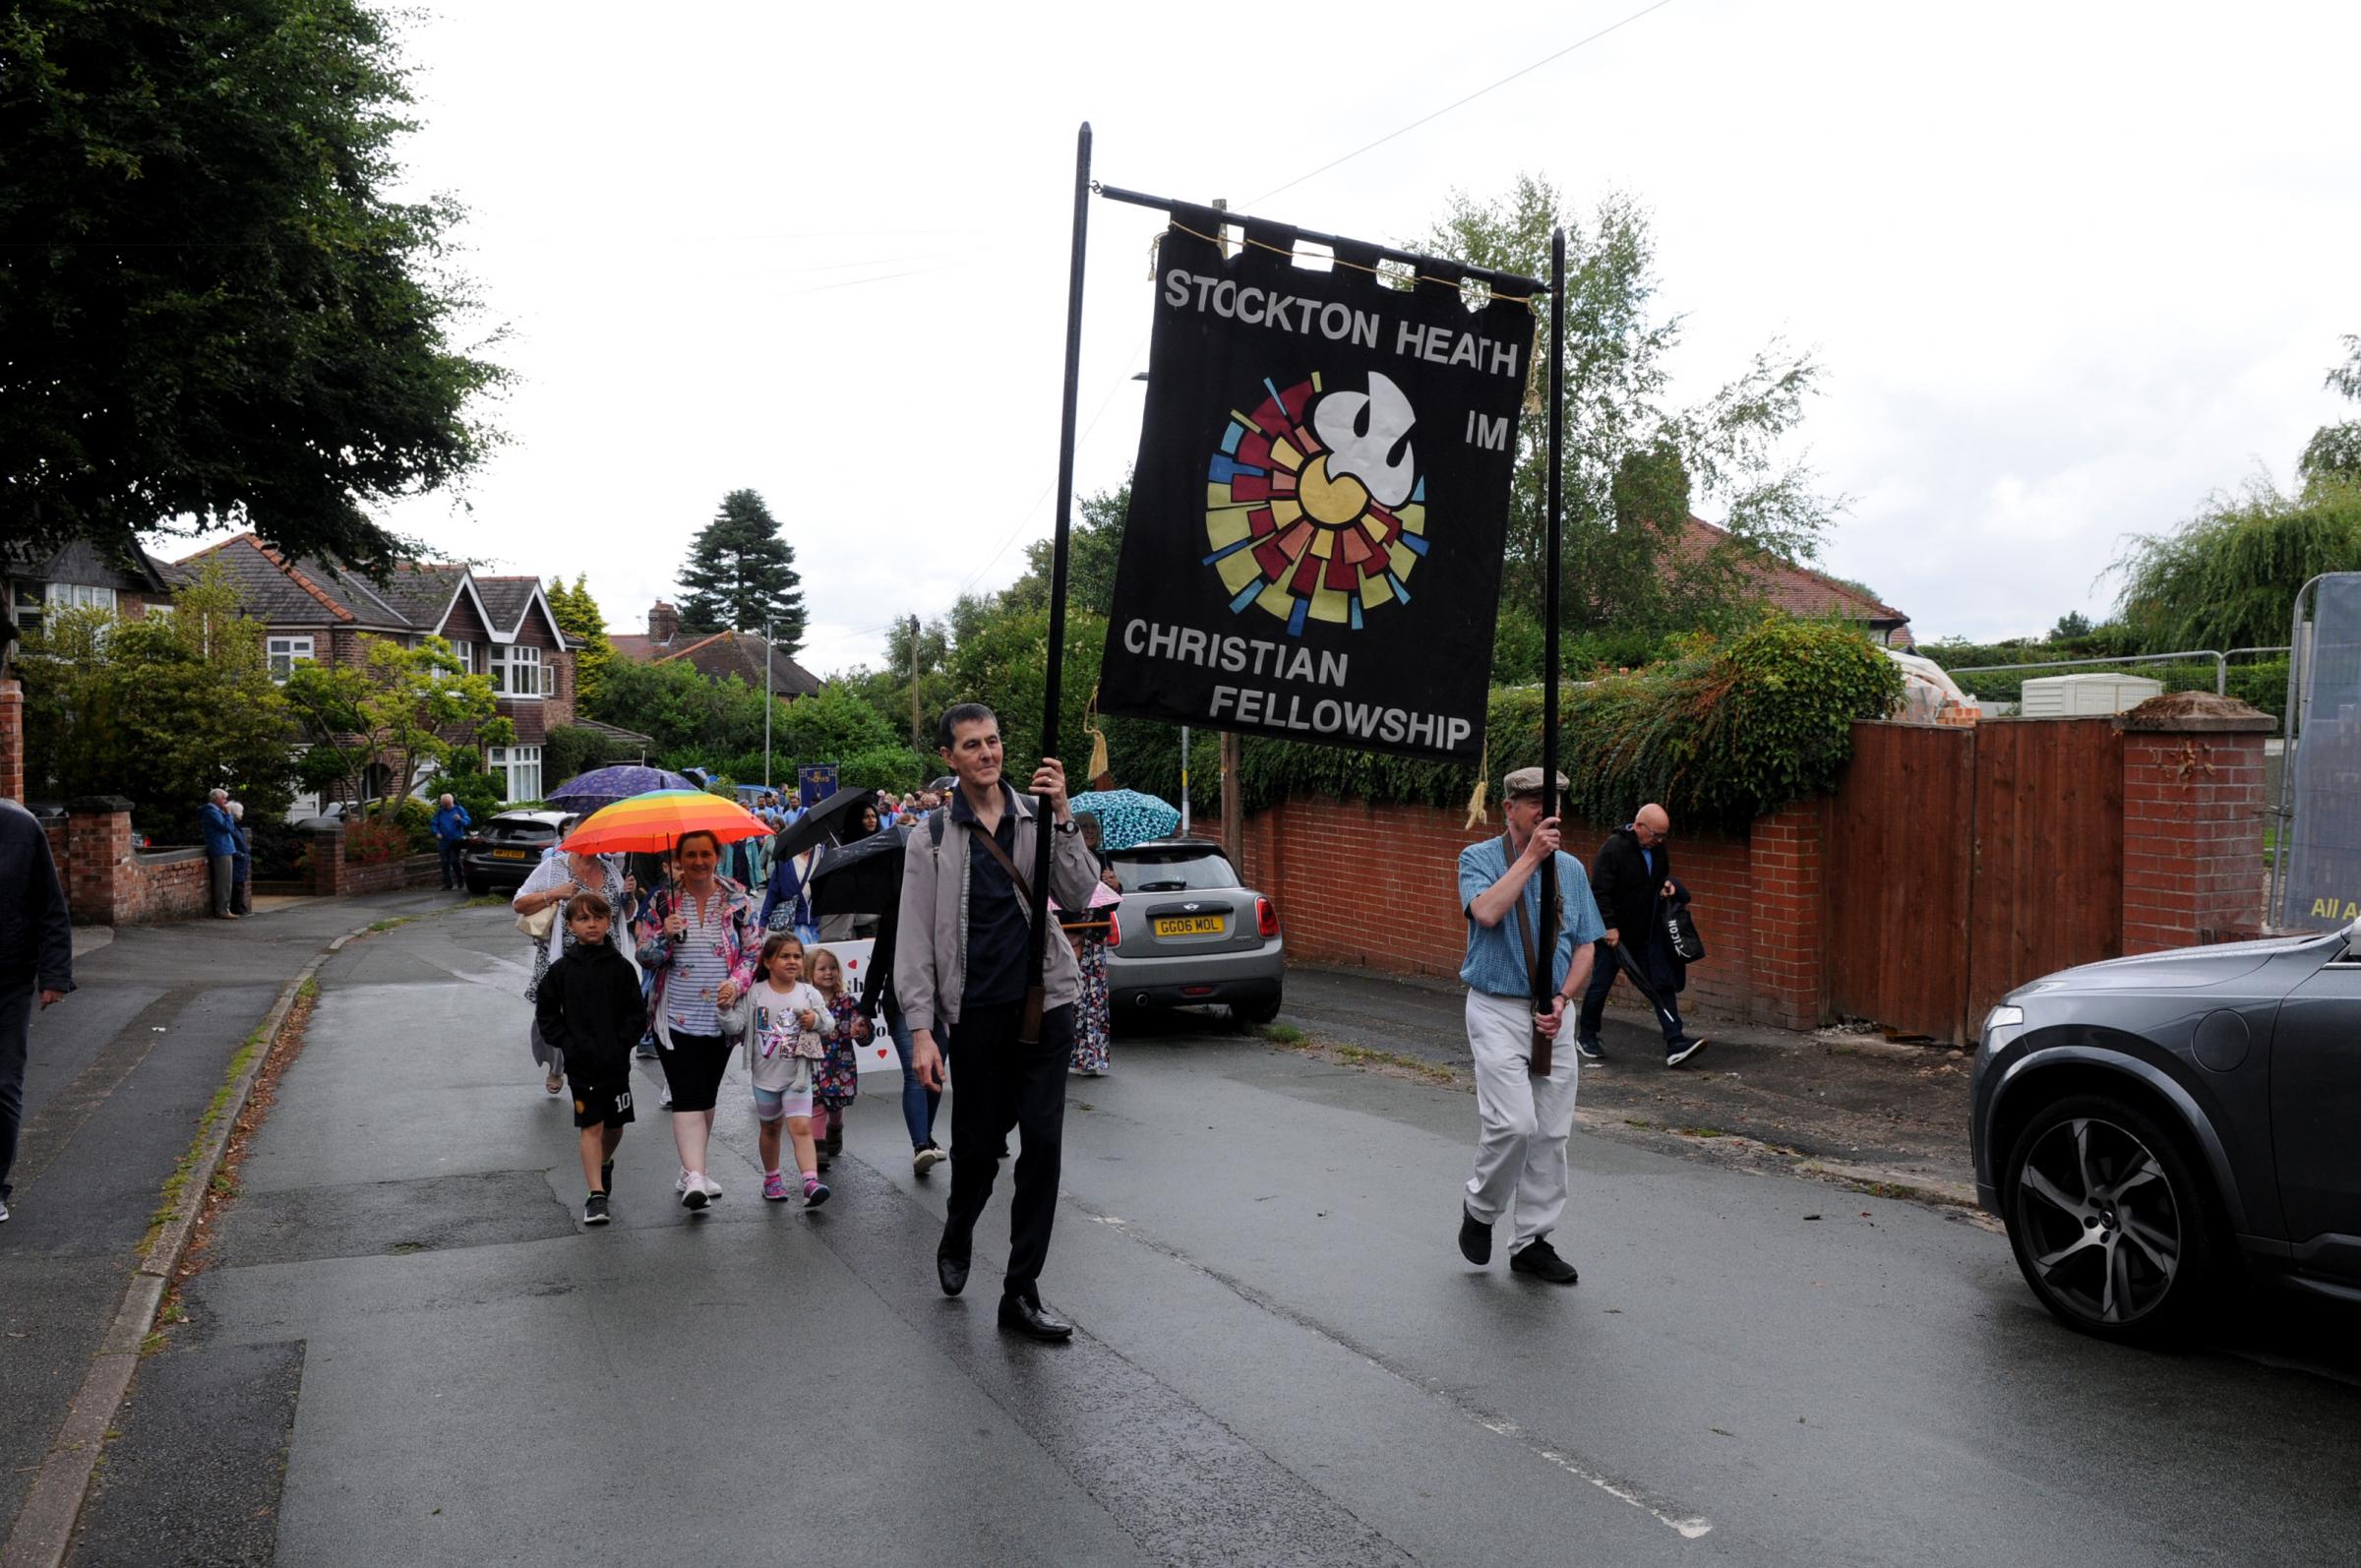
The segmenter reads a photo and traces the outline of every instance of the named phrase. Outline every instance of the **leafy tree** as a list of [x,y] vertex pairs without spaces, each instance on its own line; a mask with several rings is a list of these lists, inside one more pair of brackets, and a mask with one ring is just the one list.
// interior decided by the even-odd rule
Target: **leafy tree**
[[699,534],[678,578],[685,594],[680,607],[682,626],[709,632],[723,630],[761,633],[767,620],[777,644],[791,654],[802,645],[806,617],[793,549],[780,535],[780,526],[757,492],[743,488],[727,494],[716,516]]
[[447,640],[429,636],[413,649],[385,637],[364,637],[361,665],[297,662],[282,691],[314,743],[332,749],[346,766],[340,781],[343,798],[360,799],[362,774],[371,762],[382,762],[392,771],[388,797],[404,797],[424,765],[446,766],[455,747],[444,736],[455,733],[475,734],[498,722],[497,701],[489,676],[466,674]]
[[373,504],[445,485],[473,469],[495,438],[466,413],[473,394],[500,386],[507,373],[452,339],[471,296],[434,265],[461,210],[449,202],[393,200],[401,173],[392,151],[411,95],[383,18],[361,0],[251,0],[201,8],[141,0],[45,0],[0,16],[0,314],[9,339],[0,363],[0,491],[8,494],[4,531],[48,546],[81,536],[110,547],[147,528],[186,533],[246,524],[291,556],[320,556],[382,572],[408,546],[368,516]]
[[212,787],[228,787],[255,815],[281,815],[290,800],[290,713],[265,663],[262,626],[239,610],[237,590],[217,564],[210,564],[198,581],[180,591],[174,613],[132,623],[93,608],[64,612],[28,643],[21,666],[27,696],[27,763],[33,792],[65,799],[101,793],[131,798],[144,830],[165,840],[194,841],[198,810]]
[[704,766],[759,749],[762,729],[762,694],[735,676],[720,682],[711,681],[685,659],[644,665],[619,659],[611,665],[601,689],[587,705],[588,716],[650,736],[658,763],[666,767]]
[[[2341,479],[2348,482],[2361,482],[2361,421],[2347,420],[2321,427],[2312,437],[2299,460],[2299,473],[2305,480]],[[2326,386],[2349,399],[2361,401],[2361,334],[2349,334],[2341,338],[2349,357],[2327,374]]]
[[2049,641],[2053,643],[2075,642],[2089,638],[2093,633],[2093,626],[2088,617],[2078,612],[2069,612],[2059,619],[2049,633]]
[[[1069,532],[1068,567],[1068,607],[1103,616],[1109,614],[1130,496],[1128,480],[1117,489],[1080,498],[1076,508],[1078,514]],[[1047,609],[1053,577],[1054,538],[1043,538],[1026,545],[1027,571],[999,594],[1000,602],[1013,610]]]
[[[1797,426],[1821,373],[1812,357],[1774,340],[1757,351],[1736,378],[1692,406],[1670,404],[1670,356],[1680,340],[1682,318],[1657,314],[1654,239],[1645,210],[1625,195],[1608,195],[1587,218],[1567,212],[1558,192],[1543,180],[1522,175],[1507,196],[1485,205],[1458,193],[1418,248],[1502,271],[1546,277],[1551,229],[1567,227],[1567,340],[1561,347],[1567,399],[1563,451],[1564,625],[1569,630],[1611,627],[1668,630],[1731,623],[1757,596],[1750,569],[1766,557],[1794,561],[1811,557],[1838,502],[1815,492],[1806,469],[1779,461],[1773,449]],[[1545,497],[1547,311],[1537,299],[1536,352],[1510,510],[1502,602],[1540,620]],[[1693,545],[1686,524],[1700,499],[1716,507],[1730,537],[1708,548]]]
[[2192,519],[2170,533],[2136,536],[2112,568],[2123,574],[2118,607],[2138,647],[2151,651],[2279,645],[2287,635],[2295,597],[2304,582],[2320,573],[2361,570],[2361,483],[2319,477],[2299,496],[2282,495],[2267,478],[2257,477],[2240,494],[2212,497]]
[[549,579],[544,592],[553,614],[575,652],[576,702],[588,702],[595,694],[616,655],[605,632],[603,613],[586,586],[586,575],[578,573],[570,589],[560,575]]

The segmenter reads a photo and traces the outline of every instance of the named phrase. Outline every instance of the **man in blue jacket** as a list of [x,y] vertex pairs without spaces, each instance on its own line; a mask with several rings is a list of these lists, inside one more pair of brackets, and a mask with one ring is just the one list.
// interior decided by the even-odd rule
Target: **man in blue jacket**
[[232,908],[235,860],[239,846],[234,822],[227,810],[228,792],[220,787],[210,792],[208,801],[200,814],[210,872],[211,912],[217,919],[238,919]]
[[43,1010],[73,991],[71,929],[67,903],[42,826],[23,806],[0,797],[0,1224],[8,1220],[7,1200],[20,1132],[30,1015],[36,991]]
[[439,848],[443,890],[453,890],[462,881],[461,850],[471,819],[465,809],[457,804],[453,794],[445,793],[440,797],[432,824]]

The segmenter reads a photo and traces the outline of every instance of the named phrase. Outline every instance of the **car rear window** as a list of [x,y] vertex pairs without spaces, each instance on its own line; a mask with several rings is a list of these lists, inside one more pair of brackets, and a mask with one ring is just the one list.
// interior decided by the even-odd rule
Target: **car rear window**
[[546,843],[558,837],[557,829],[550,824],[528,819],[495,818],[487,827],[485,835],[490,841],[514,843]]
[[1109,858],[1126,893],[1207,890],[1239,887],[1240,880],[1227,859],[1219,853],[1183,851],[1150,852],[1144,855],[1119,853]]

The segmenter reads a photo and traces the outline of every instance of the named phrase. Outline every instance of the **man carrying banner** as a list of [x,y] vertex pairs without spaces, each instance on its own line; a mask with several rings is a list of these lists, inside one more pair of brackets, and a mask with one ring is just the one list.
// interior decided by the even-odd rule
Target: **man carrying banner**
[[[1532,1035],[1555,1039],[1570,1005],[1586,987],[1604,927],[1580,862],[1560,849],[1558,818],[1543,818],[1543,769],[1527,766],[1504,778],[1505,834],[1465,848],[1458,867],[1460,896],[1469,924],[1462,979],[1470,987],[1465,1013],[1477,1083],[1481,1137],[1463,1207],[1459,1246],[1471,1264],[1490,1261],[1493,1223],[1514,1204],[1510,1269],[1553,1284],[1574,1285],[1579,1275],[1548,1243],[1569,1193],[1566,1146],[1575,1113],[1578,1067],[1573,1052],[1556,1053],[1545,1076],[1532,1073]],[[1560,912],[1548,960],[1552,999],[1547,1013],[1534,1012],[1534,970],[1542,927],[1540,869],[1554,855]]]
[[938,745],[958,783],[947,804],[910,836],[904,867],[894,957],[895,994],[912,1040],[910,1070],[927,1089],[943,1087],[942,1034],[958,1054],[959,1081],[952,1102],[951,1192],[937,1259],[939,1285],[946,1295],[959,1296],[969,1273],[974,1228],[986,1204],[1010,1128],[1021,1133],[1011,1209],[1011,1241],[999,1317],[1000,1328],[1043,1343],[1070,1339],[1072,1327],[1043,1310],[1036,1285],[1049,1247],[1059,1184],[1065,1077],[1082,979],[1071,945],[1060,936],[1043,944],[1044,1006],[1033,1043],[1019,1039],[1029,987],[1030,878],[1044,806],[1052,820],[1051,893],[1066,908],[1086,907],[1099,873],[1073,819],[1059,760],[1044,757],[1026,796],[1002,780],[1002,740],[993,711],[972,701],[948,708],[938,726]]

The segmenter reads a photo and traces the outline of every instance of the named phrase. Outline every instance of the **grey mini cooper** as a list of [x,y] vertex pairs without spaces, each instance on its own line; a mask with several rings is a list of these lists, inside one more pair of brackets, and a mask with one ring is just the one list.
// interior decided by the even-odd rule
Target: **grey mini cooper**
[[2185,1327],[2217,1284],[2240,1272],[2361,1303],[2361,923],[2338,933],[2172,950],[2068,969],[2015,990],[1984,1019],[1971,1085],[1971,1134],[1980,1202],[2005,1223],[2021,1271],[2040,1300],[2069,1326],[2106,1339],[2155,1341]]

